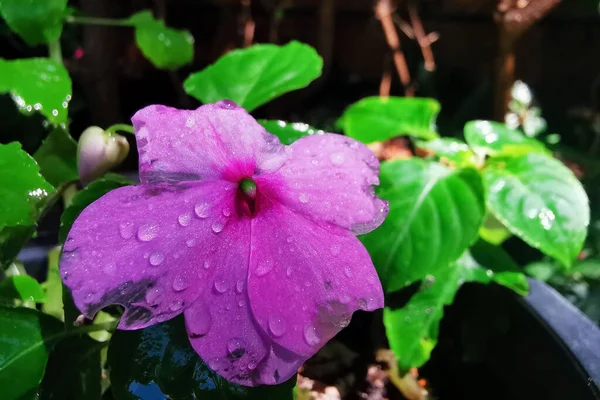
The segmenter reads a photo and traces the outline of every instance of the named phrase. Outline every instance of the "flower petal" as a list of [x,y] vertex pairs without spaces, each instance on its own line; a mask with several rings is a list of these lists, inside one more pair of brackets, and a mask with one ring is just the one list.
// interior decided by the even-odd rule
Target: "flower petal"
[[364,247],[352,233],[331,224],[319,225],[301,215],[275,202],[252,219],[252,240],[248,284],[250,302],[255,319],[269,337],[284,348],[307,358],[312,355],[340,330],[348,324],[352,314],[356,309],[371,310],[383,307],[383,291],[370,257]]
[[140,178],[141,182],[204,180],[221,178],[232,180],[252,176],[255,171],[268,171],[278,169],[287,157],[282,145],[275,136],[271,135],[244,110],[230,101],[225,100],[217,103],[202,106],[195,110],[181,110],[159,105],[149,106],[137,112],[132,118],[138,146]]
[[119,304],[127,308],[119,324],[120,329],[139,329],[174,317],[193,303],[205,286],[197,282],[209,281],[216,272],[216,268],[204,269],[219,260],[226,233],[220,232],[232,224],[250,224],[247,219],[238,221],[232,212],[235,185],[226,181],[188,184],[161,184],[123,187],[112,191],[87,207],[74,223],[65,244],[60,266],[63,281],[71,289],[76,306],[90,319],[101,309],[111,304]]
[[330,222],[343,228],[350,229],[357,234],[367,233],[380,225],[386,217],[388,210],[388,203],[378,198],[374,193],[373,185],[378,185],[379,162],[373,153],[364,145],[352,139],[336,134],[305,136],[289,146],[292,150],[291,156],[277,172],[259,178],[258,184],[262,186],[262,190],[272,193],[284,205],[316,220]]

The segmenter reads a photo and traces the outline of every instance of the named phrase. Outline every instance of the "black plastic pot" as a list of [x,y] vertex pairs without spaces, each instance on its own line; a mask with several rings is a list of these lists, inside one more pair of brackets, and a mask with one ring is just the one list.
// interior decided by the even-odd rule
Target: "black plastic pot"
[[600,399],[600,329],[562,296],[543,282],[530,279],[530,295],[520,298],[504,288],[495,286],[467,285],[460,290],[452,306],[448,307],[441,327],[438,347],[433,352],[431,360],[422,368],[421,373],[429,379],[435,395],[438,399],[482,400],[508,399],[581,400]]

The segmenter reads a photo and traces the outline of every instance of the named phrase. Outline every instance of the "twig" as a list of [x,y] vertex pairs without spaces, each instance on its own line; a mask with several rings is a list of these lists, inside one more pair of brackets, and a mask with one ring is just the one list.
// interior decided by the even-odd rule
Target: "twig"
[[251,0],[242,0],[242,12],[243,34],[243,43],[244,47],[250,47],[254,40],[255,27],[255,23],[252,17],[251,6]]
[[405,96],[410,97],[414,96],[414,90],[411,84],[410,74],[405,57],[400,45],[400,40],[395,28],[392,16],[393,11],[389,0],[378,0],[376,4],[375,11],[377,17],[380,21],[388,44],[393,53],[393,59],[401,82],[404,88],[404,92]]
[[420,46],[424,61],[424,67],[426,71],[433,72],[436,68],[434,56],[431,47],[431,42],[429,41],[429,37],[425,32],[422,22],[419,16],[417,8],[414,4],[410,4],[408,7],[409,16],[414,34],[419,45]]
[[391,82],[392,78],[391,73],[391,59],[388,53],[384,60],[383,67],[384,71],[381,79],[379,91],[379,96],[384,97],[389,97],[391,88]]

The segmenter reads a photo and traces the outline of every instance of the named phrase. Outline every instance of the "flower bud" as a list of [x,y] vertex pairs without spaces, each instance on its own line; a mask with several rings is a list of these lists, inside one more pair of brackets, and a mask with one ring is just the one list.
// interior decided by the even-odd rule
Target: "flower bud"
[[95,126],[90,126],[82,134],[79,140],[78,147],[78,171],[81,182],[86,184],[101,176],[121,163],[127,156],[129,152],[129,144],[124,137],[115,133],[107,133],[102,128]]

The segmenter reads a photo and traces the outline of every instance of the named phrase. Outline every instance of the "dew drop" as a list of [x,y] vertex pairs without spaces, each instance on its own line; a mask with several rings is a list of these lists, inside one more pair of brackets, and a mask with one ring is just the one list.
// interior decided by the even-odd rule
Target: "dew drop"
[[332,245],[330,249],[332,255],[338,255],[340,253],[341,249],[339,245],[335,244],[336,245]]
[[186,325],[187,329],[190,333],[190,337],[198,337],[206,335],[209,331],[212,323],[211,315],[208,309],[204,304],[200,304],[196,303],[186,311],[186,320],[193,322]]
[[248,367],[249,370],[253,370],[256,369],[257,365],[257,363],[253,361],[249,362],[247,367]]
[[345,293],[340,296],[340,301],[342,304],[346,304],[350,303],[351,299],[351,297],[346,293]]
[[208,217],[209,215],[210,204],[206,202],[200,202],[202,203],[197,203],[194,207],[194,211],[196,216],[199,218],[204,219]]
[[105,265],[103,269],[104,273],[109,274],[107,275],[112,275],[116,272],[117,266],[115,263],[109,263]]
[[185,124],[186,127],[190,128],[194,126],[196,122],[194,118],[190,116],[186,121]]
[[210,264],[208,260],[206,260],[203,265],[204,269],[208,269],[207,270],[210,268]]
[[181,275],[177,275],[174,280],[172,284],[172,286],[173,290],[179,292],[184,290],[189,286],[187,280]]
[[287,329],[286,323],[284,319],[282,317],[278,316],[269,316],[268,323],[269,329],[273,335],[273,336],[278,337],[280,337],[284,335]]
[[222,211],[222,212],[225,217],[229,217],[231,214],[231,208],[227,207],[224,207]]
[[292,275],[293,268],[290,266],[289,265],[286,269],[286,276],[289,277]]
[[161,264],[164,260],[164,255],[160,252],[153,252],[149,257],[149,263],[153,266],[157,266]]
[[301,193],[298,198],[298,201],[299,199],[300,203],[305,204],[309,202],[309,198],[307,194],[303,193]]
[[246,352],[245,348],[245,344],[243,340],[238,338],[233,338],[228,341],[227,345],[227,349],[229,353],[232,358],[238,358],[242,357],[245,353]]
[[182,301],[178,300],[177,300],[170,303],[169,308],[172,312],[175,312],[179,310],[183,307],[183,305]]
[[217,106],[223,109],[231,110],[236,108],[237,107],[236,103],[230,100],[222,100],[218,102],[216,104]]
[[290,236],[288,236],[286,240],[288,242],[286,243],[291,243],[293,240],[294,239]]
[[330,160],[332,164],[338,166],[343,164],[345,160],[344,155],[345,154],[339,153],[334,153],[330,155]]
[[159,303],[162,296],[162,290],[159,288],[155,288],[148,291],[147,292],[145,296],[145,299],[148,304],[152,306],[157,304]]
[[353,276],[352,270],[350,266],[346,266],[344,270],[344,274],[349,278]]
[[486,272],[486,274],[488,277],[492,277],[494,274],[495,273],[491,270],[489,268]]
[[196,241],[194,240],[196,239],[190,239],[186,241],[186,246],[190,248],[194,246]]
[[369,284],[372,284],[376,282],[377,280],[377,279],[374,275],[370,275],[366,277],[368,278],[366,279]]
[[317,333],[316,327],[309,325],[304,330],[304,338],[307,344],[311,346],[315,346],[315,345],[319,344],[321,339]]
[[139,227],[137,234],[138,239],[141,241],[145,242],[150,241],[157,237],[159,228],[158,224],[154,223],[148,223]]
[[237,293],[242,293],[244,288],[244,281],[242,280],[238,280],[236,283],[236,289]]
[[183,227],[190,225],[191,221],[191,215],[190,213],[186,213],[178,216],[178,223]]
[[258,276],[263,276],[270,272],[273,268],[274,264],[272,260],[268,259],[264,259],[259,261],[255,270],[255,274]]
[[222,231],[224,227],[224,223],[221,221],[216,221],[212,224],[211,228],[213,232],[217,234],[221,232],[223,232]]
[[119,225],[119,232],[122,238],[125,239],[130,239],[134,234],[134,228],[133,230],[134,224],[131,222],[124,222]]
[[367,301],[364,299],[359,299],[358,302],[358,307],[363,310],[366,310],[367,308]]
[[244,300],[240,300],[238,301],[238,305],[240,308],[244,307],[245,303]]
[[224,293],[229,289],[229,285],[227,281],[222,278],[216,278],[214,282],[214,286],[215,290],[219,293]]

